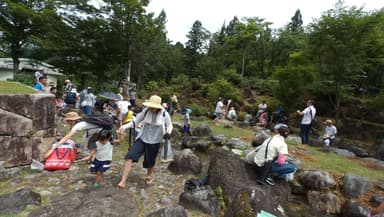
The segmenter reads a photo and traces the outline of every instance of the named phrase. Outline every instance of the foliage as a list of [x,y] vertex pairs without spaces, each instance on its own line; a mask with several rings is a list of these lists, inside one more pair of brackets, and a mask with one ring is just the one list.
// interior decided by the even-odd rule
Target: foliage
[[191,108],[193,112],[192,115],[195,116],[207,116],[207,115],[209,116],[211,109],[208,107],[207,107],[204,105],[192,103],[193,104],[187,105],[187,107]]
[[223,97],[226,99],[231,99],[238,102],[242,102],[242,98],[240,93],[238,89],[237,89],[231,84],[226,80],[222,79],[221,79],[211,84],[207,85],[207,98],[212,101],[216,101],[219,97]]

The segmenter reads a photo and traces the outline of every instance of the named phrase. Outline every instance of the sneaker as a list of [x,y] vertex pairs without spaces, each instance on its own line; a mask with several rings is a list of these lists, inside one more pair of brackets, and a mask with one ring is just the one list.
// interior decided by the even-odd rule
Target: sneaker
[[275,184],[274,180],[271,178],[266,178],[265,181],[265,183],[270,184],[268,185],[274,186]]

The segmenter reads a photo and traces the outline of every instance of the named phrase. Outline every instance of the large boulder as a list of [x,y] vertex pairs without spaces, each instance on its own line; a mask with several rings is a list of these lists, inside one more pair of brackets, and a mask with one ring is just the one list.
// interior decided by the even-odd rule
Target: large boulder
[[27,118],[23,116],[0,109],[0,120],[2,120],[0,123],[0,136],[28,136],[33,130],[33,123],[32,119]]
[[193,135],[199,137],[208,137],[212,136],[212,131],[208,124],[203,124],[193,129]]
[[103,188],[88,190],[83,190],[75,191],[51,201],[50,205],[33,210],[28,216],[31,217],[54,217],[58,216],[67,217],[75,217],[79,216],[88,217],[96,217],[101,216],[117,217],[121,216],[132,217],[137,217],[139,212],[138,207],[138,203],[130,193],[114,187],[109,187],[107,188]]
[[212,190],[210,186],[202,186],[202,187],[187,191],[183,192],[180,196],[179,200],[179,204],[188,209],[193,209],[200,210],[205,213],[211,215],[209,216],[214,216],[219,217],[221,212],[220,205],[220,201],[213,190]]
[[[221,148],[216,148],[211,154],[211,159],[208,172],[209,178],[208,183],[213,189],[220,188],[225,196],[224,200],[229,202],[229,206],[234,208],[243,202],[247,203],[252,209],[253,216],[256,216],[257,211],[261,209],[272,213],[277,216],[285,216],[277,207],[282,207],[289,197],[291,190],[289,184],[284,181],[276,180],[277,184],[275,186],[263,185],[258,185],[256,181],[257,177],[254,167],[243,160],[231,152]],[[237,216],[236,212],[232,212],[230,207],[225,216]]]
[[22,211],[26,208],[27,205],[40,205],[41,203],[41,198],[40,194],[36,193],[29,189],[22,189],[18,191],[13,193],[2,195],[0,195],[0,215],[7,215],[11,216],[11,214],[15,214]]
[[369,211],[367,208],[363,207],[357,203],[349,200],[348,201],[347,200],[342,208],[342,217],[367,217],[369,212]]
[[195,155],[191,149],[184,149],[180,152],[175,152],[174,160],[169,164],[168,169],[172,172],[176,173],[177,174],[199,174],[202,170],[203,165],[198,156]]
[[261,145],[264,141],[270,137],[270,134],[268,133],[264,130],[259,130],[261,131],[257,132],[252,141],[252,146],[255,147]]
[[351,174],[347,174],[344,176],[343,193],[344,195],[348,197],[356,198],[359,197],[365,193],[369,191],[373,188],[373,184],[370,181],[360,177],[355,176]]
[[300,173],[299,174],[299,179],[302,184],[309,189],[316,190],[325,190],[333,188],[336,186],[336,182],[334,179],[328,172],[316,170],[307,170],[309,171],[304,171]]
[[193,137],[184,137],[182,140],[182,144],[181,148],[184,149],[189,148],[187,149],[192,149],[198,151],[204,152],[208,150],[210,147],[212,143],[212,142],[200,138],[195,136],[191,136]]
[[328,214],[336,214],[340,213],[340,212],[342,205],[341,201],[338,196],[330,192],[322,193],[324,192],[314,191],[309,191],[307,196],[308,202],[311,206],[313,208],[318,212]]

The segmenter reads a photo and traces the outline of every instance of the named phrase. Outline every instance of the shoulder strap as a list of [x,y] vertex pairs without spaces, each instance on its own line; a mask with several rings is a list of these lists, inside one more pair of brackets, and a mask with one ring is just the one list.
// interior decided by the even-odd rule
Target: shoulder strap
[[267,144],[265,152],[265,160],[267,160],[267,156],[269,144],[273,138],[274,137],[271,137]]
[[312,111],[313,110],[309,107],[311,119],[311,121],[314,119]]

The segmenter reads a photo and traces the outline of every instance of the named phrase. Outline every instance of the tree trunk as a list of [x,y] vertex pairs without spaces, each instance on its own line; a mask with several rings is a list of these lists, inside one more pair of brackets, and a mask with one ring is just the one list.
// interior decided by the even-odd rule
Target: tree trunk
[[244,77],[245,65],[245,61],[246,47],[243,48],[242,57],[242,66],[241,77]]

